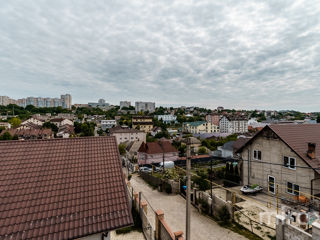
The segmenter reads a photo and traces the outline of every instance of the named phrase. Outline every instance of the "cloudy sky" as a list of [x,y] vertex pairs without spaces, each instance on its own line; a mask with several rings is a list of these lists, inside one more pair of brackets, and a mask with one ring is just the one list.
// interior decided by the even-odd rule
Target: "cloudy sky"
[[290,0],[247,1],[231,0],[182,0],[178,1],[166,0],[151,1],[147,0],[31,0],[0,1],[0,94],[16,98],[31,96],[45,96],[54,97],[64,93],[72,93],[74,103],[85,103],[102,98],[111,103],[118,104],[120,100],[138,100],[155,101],[157,105],[196,105],[214,108],[220,105],[230,108],[261,109],[294,109],[306,111],[320,111],[320,7],[319,0],[294,1]]

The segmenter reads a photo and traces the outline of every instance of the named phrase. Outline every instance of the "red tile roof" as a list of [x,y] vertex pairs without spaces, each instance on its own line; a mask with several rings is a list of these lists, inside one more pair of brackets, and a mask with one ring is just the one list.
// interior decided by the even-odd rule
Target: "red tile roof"
[[138,152],[144,152],[148,154],[166,153],[173,152],[178,152],[178,150],[169,142],[171,141],[161,140],[163,141],[159,141],[153,142],[143,143],[139,149]]
[[0,239],[71,239],[124,227],[132,224],[133,222],[129,207],[126,189],[121,167],[120,157],[115,137],[89,137],[85,138],[56,139],[48,140],[12,141],[0,141],[0,227]]

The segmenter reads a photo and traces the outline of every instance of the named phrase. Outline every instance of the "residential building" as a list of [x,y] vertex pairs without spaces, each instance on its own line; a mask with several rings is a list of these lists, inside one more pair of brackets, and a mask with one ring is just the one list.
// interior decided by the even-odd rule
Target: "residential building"
[[223,146],[218,146],[217,150],[215,151],[214,152],[214,156],[216,156],[224,158],[232,158],[233,156],[233,145],[235,141],[228,141],[230,142],[226,142]]
[[21,123],[21,125],[26,125],[30,123],[36,125],[37,125],[41,127],[42,126],[44,122],[35,118],[31,117],[33,118],[30,118]]
[[131,106],[131,102],[129,101],[120,101],[120,110],[125,107],[126,108],[132,107]]
[[119,144],[123,143],[127,141],[141,141],[146,142],[146,133],[142,131],[136,129],[124,128],[123,128],[119,126],[118,127],[112,128],[109,131],[110,135],[116,137],[117,144]]
[[0,152],[6,155],[1,160],[0,181],[5,190],[1,191],[1,206],[0,210],[1,220],[1,239],[7,240],[12,239],[80,239],[93,240],[110,239],[110,231],[133,225],[133,221],[118,148],[114,137],[88,137],[84,138],[78,138],[26,141],[0,141]]
[[127,154],[128,159],[137,159],[138,153],[138,151],[143,143],[143,141],[130,141],[132,142],[128,142],[128,144],[126,148]]
[[162,131],[161,127],[159,127],[155,126],[155,128],[154,126],[150,133],[153,137],[154,136]]
[[105,108],[110,106],[110,104],[105,102],[105,100],[103,99],[99,99],[98,102],[89,102],[88,105],[90,107],[97,108],[97,107],[101,108]]
[[42,108],[43,107],[59,107],[59,106],[64,108],[71,109],[72,103],[72,98],[70,94],[60,95],[60,99],[56,98],[51,98],[33,97],[29,97],[21,99],[15,100],[10,98],[6,96],[0,96],[0,105],[16,104],[22,107],[26,107],[28,105],[32,105],[36,107]]
[[152,113],[155,111],[155,103],[153,102],[135,102],[135,109],[136,113],[141,112],[145,112],[149,111],[147,112]]
[[147,133],[147,132],[151,132],[151,131],[153,128],[153,117],[149,116],[133,116],[132,119],[132,128],[141,130]]
[[50,139],[54,138],[54,134],[51,129],[45,129],[37,128],[39,129],[31,128],[15,128],[17,129],[12,128],[6,131],[2,131],[0,135],[2,135],[6,132],[8,132],[12,137],[17,136],[19,140],[42,139]]
[[51,113],[48,113],[44,115],[38,114],[34,114],[33,113],[32,118],[34,118],[38,120],[43,122],[48,121],[51,117]]
[[178,160],[178,150],[167,140],[161,140],[154,142],[142,143],[138,151],[138,163],[139,165],[160,163],[164,161],[174,161]]
[[7,122],[0,122],[0,128],[9,129],[11,128],[11,124]]
[[219,127],[216,125],[212,125],[214,124],[204,121],[197,121],[195,122],[189,122],[183,123],[183,131],[194,134],[204,133],[208,133],[219,132]]
[[211,124],[219,126],[220,116],[219,114],[208,114],[210,115],[206,115],[206,121],[211,123]]
[[58,118],[54,118],[49,121],[54,124],[58,127],[62,126],[67,124],[72,126],[74,125],[73,121],[69,120],[70,119]]
[[217,111],[220,112],[224,110],[224,107],[220,106],[218,108],[217,106]]
[[223,133],[243,133],[248,132],[248,119],[242,116],[222,116],[219,123],[220,132]]
[[104,132],[105,131],[108,129],[115,127],[117,124],[116,120],[101,120],[100,122],[101,128]]
[[74,127],[73,125],[65,124],[60,126],[56,135],[58,136],[56,137],[68,138],[73,135],[75,134]]
[[320,124],[282,125],[269,125],[265,127],[252,138],[245,142],[237,151],[240,155],[242,162],[242,182],[249,185],[258,184],[264,188],[264,191],[275,194],[278,185],[279,197],[291,200],[297,200],[297,196],[302,195],[310,200],[310,195],[316,195],[320,194],[320,153],[317,149],[320,145]]
[[177,121],[177,116],[169,114],[167,115],[158,115],[157,118],[158,120],[162,120],[164,123],[169,124],[173,122],[176,123]]

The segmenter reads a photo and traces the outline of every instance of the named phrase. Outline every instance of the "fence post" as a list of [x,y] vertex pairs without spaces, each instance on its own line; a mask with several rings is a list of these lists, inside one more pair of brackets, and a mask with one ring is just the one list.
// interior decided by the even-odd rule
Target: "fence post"
[[319,221],[315,221],[312,225],[312,240],[315,240],[320,239],[320,223]]
[[183,232],[181,231],[176,231],[178,232],[174,232],[175,240],[183,240]]
[[155,213],[155,238],[156,240],[160,240],[160,233],[161,235],[160,230],[161,232],[160,228],[161,229],[160,225],[160,223],[161,225],[160,220],[163,220],[164,218],[164,212],[161,210],[157,210]]
[[284,227],[286,223],[286,219],[285,217],[281,215],[277,215],[276,218],[276,239],[279,240],[284,240]]

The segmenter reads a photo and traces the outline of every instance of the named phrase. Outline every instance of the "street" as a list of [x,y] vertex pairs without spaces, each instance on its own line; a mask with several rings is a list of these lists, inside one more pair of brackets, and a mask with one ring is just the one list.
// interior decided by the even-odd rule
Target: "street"
[[[184,198],[179,195],[170,195],[154,190],[141,178],[136,174],[134,174],[130,182],[135,192],[141,191],[152,206],[154,210],[160,209],[164,211],[165,219],[173,232],[181,230],[185,233],[185,228],[186,202]],[[246,238],[225,228],[219,226],[217,223],[205,216],[200,214],[193,206],[191,209],[191,239],[200,240],[213,240],[217,239],[222,240],[241,240]]]

